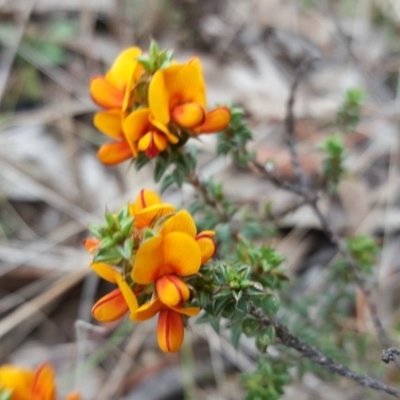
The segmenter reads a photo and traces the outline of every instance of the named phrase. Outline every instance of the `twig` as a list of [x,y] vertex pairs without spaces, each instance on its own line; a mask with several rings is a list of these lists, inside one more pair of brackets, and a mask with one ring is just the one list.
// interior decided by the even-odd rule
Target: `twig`
[[306,72],[307,72],[313,61],[313,59],[307,57],[303,59],[299,66],[296,74],[292,83],[290,90],[286,108],[285,125],[287,137],[287,144],[289,151],[293,167],[295,177],[296,177],[301,187],[305,189],[307,185],[306,177],[302,170],[298,154],[296,150],[295,139],[295,125],[294,106],[296,93],[300,83]]
[[221,203],[214,199],[210,194],[209,190],[205,184],[199,179],[195,172],[192,172],[186,176],[188,181],[201,195],[205,203],[214,208],[215,208],[220,218],[220,222],[229,222],[230,218],[229,216],[223,207]]
[[[304,75],[306,68],[310,65],[310,61],[305,60],[301,63],[295,78],[292,84],[289,97],[287,104],[287,112],[285,120],[286,133],[288,138],[288,145],[291,157],[291,160],[294,171],[300,185],[300,191],[302,196],[306,203],[310,206],[320,222],[322,228],[345,259],[351,269],[356,281],[357,285],[367,300],[367,304],[375,330],[376,330],[378,338],[383,348],[387,348],[391,346],[391,342],[378,315],[377,308],[370,295],[370,290],[367,289],[366,284],[362,275],[358,268],[357,264],[347,247],[345,242],[335,231],[330,225],[326,217],[321,211],[318,205],[318,199],[312,192],[309,187],[305,174],[301,167],[296,147],[294,141],[295,134],[294,130],[295,124],[295,119],[293,110],[294,106],[296,90],[297,90],[301,79]],[[398,367],[400,368],[400,364],[395,360]]]
[[388,364],[389,362],[397,360],[395,359],[400,356],[400,351],[396,348],[388,348],[387,350],[383,350],[381,360],[386,363]]
[[359,385],[364,386],[379,391],[383,391],[396,398],[400,398],[400,391],[393,387],[387,385],[373,378],[356,372],[327,356],[319,349],[304,342],[290,332],[288,328],[277,321],[264,315],[262,310],[253,306],[249,312],[265,327],[273,326],[275,330],[277,338],[279,338],[282,344],[299,352],[305,357],[320,365],[332,373],[351,379]]

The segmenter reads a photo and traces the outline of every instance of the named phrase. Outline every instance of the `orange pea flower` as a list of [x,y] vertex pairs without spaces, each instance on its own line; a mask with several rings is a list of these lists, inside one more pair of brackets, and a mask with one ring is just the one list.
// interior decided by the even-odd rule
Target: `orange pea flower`
[[197,316],[200,310],[198,307],[189,307],[185,308],[180,306],[172,307],[168,307],[158,298],[156,297],[148,303],[146,303],[133,312],[131,314],[130,318],[137,322],[141,322],[150,319],[158,313],[159,313],[157,328],[157,341],[162,351],[167,352],[176,352],[180,349],[184,336],[184,323],[183,316]]
[[96,238],[87,238],[83,240],[83,243],[85,248],[89,253],[94,254],[100,243],[100,240]]
[[110,265],[103,263],[93,263],[91,266],[94,271],[102,278],[107,281],[118,285],[118,287],[97,301],[92,308],[92,316],[100,322],[110,322],[118,320],[126,314],[129,310],[132,312],[138,308],[138,304],[136,296],[128,284],[123,278],[121,274],[114,270]]
[[136,60],[142,53],[141,49],[136,47],[131,47],[122,52],[117,58],[111,68],[105,76],[97,76],[92,79],[90,85],[90,93],[93,101],[107,111],[98,112],[94,118],[94,123],[95,127],[113,140],[113,141],[100,147],[98,154],[98,158],[105,164],[110,165],[114,165],[124,161],[132,157],[133,153],[131,148],[125,139],[122,127],[122,123],[126,113],[125,112],[131,104],[131,92],[139,78],[143,68]]
[[194,58],[185,64],[174,64],[155,73],[149,85],[149,106],[154,119],[164,126],[166,126],[172,121],[181,127],[190,129],[196,133],[206,133],[217,132],[225,129],[229,123],[231,115],[229,108],[222,106],[206,112],[206,89],[201,64],[199,58]]
[[[49,363],[44,363],[35,370],[17,367],[13,365],[4,365],[0,367],[0,389],[11,390],[12,392],[11,400],[55,400],[56,396],[55,373],[53,368]],[[81,400],[80,395],[76,392],[74,392],[67,396],[65,400]]]
[[171,133],[166,125],[154,119],[152,116],[149,108],[142,108],[134,111],[124,120],[123,126],[123,130],[126,140],[130,147],[134,156],[137,156],[138,151],[144,152],[149,158],[153,158],[166,149],[168,145],[168,143],[175,144],[179,141],[178,137]]
[[132,273],[132,278],[135,282],[145,285],[155,282],[156,292],[162,303],[169,307],[176,306],[189,298],[189,287],[177,276],[184,277],[196,274],[203,263],[207,262],[215,252],[215,244],[212,238],[212,233],[200,234],[196,241],[196,227],[192,217],[186,210],[181,210],[166,221],[157,236],[150,238],[141,245],[135,257]]
[[136,198],[135,203],[130,204],[129,208],[130,214],[134,219],[134,226],[139,229],[152,226],[156,221],[159,218],[172,213],[175,211],[175,207],[172,205],[167,203],[163,203],[160,197],[155,193],[151,191],[146,189],[142,189]]

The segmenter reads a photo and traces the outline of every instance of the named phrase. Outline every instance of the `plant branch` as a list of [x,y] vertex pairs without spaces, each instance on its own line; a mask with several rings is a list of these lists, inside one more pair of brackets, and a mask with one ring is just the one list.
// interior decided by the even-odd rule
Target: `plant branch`
[[383,391],[396,398],[400,398],[400,391],[393,387],[387,385],[371,377],[356,372],[344,365],[327,356],[319,349],[304,342],[290,332],[288,328],[277,321],[264,315],[261,309],[252,306],[250,312],[259,322],[262,326],[267,327],[272,326],[275,330],[277,338],[279,338],[282,344],[297,351],[307,358],[318,364],[332,373],[351,379],[359,385],[379,391]]
[[[383,348],[387,348],[391,346],[391,342],[378,315],[377,306],[372,300],[370,290],[368,290],[364,279],[358,268],[357,264],[347,247],[345,242],[331,226],[327,218],[321,211],[318,205],[318,197],[313,194],[309,187],[305,174],[301,167],[295,143],[295,124],[294,107],[296,92],[299,86],[301,80],[310,64],[310,60],[305,59],[300,65],[291,87],[288,101],[285,121],[286,133],[288,138],[287,142],[295,175],[300,186],[301,195],[305,201],[311,208],[318,219],[322,228],[344,258],[350,267],[355,278],[357,285],[366,299],[371,318],[379,340]],[[398,367],[400,367],[400,363],[395,360]]]
[[205,184],[201,181],[194,171],[190,172],[192,173],[186,175],[188,182],[199,192],[203,199],[205,203],[216,210],[219,216],[221,222],[229,222],[230,219],[229,216],[224,208],[221,203],[211,196],[209,190]]

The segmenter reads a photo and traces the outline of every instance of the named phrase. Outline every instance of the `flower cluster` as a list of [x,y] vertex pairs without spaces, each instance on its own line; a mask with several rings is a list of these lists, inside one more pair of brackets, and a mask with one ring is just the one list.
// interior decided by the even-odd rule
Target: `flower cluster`
[[[47,363],[43,363],[36,370],[23,368],[12,365],[4,365],[0,367],[0,395],[2,399],[4,398],[10,400],[55,400],[56,396],[55,373],[53,367]],[[73,392],[66,397],[65,400],[81,400],[80,396],[77,392]]]
[[216,246],[213,239],[214,231],[205,231],[198,233],[192,217],[186,210],[177,211],[174,206],[162,202],[158,195],[148,190],[141,190],[135,202],[123,211],[115,215],[108,215],[107,225],[92,229],[97,238],[86,240],[85,247],[94,254],[94,262],[90,265],[100,277],[117,285],[117,288],[96,302],[92,310],[93,317],[101,322],[110,322],[120,318],[130,311],[130,318],[134,321],[139,322],[147,320],[158,314],[157,338],[160,348],[166,352],[175,352],[179,350],[183,340],[184,332],[188,317],[195,316],[199,313],[195,290],[187,281],[198,274],[202,265],[206,264],[215,254]]
[[158,46],[153,42],[147,55],[143,55],[141,49],[137,47],[128,48],[119,55],[106,75],[93,77],[90,86],[90,93],[94,102],[105,110],[95,114],[94,125],[113,141],[99,148],[98,157],[104,164],[113,165],[132,158],[137,158],[140,153],[144,154],[149,158],[154,158],[161,152],[181,147],[191,137],[203,133],[209,133],[221,131],[229,124],[231,113],[229,108],[221,106],[207,112],[206,89],[199,58],[193,58],[182,64],[172,60],[172,52],[159,50]]

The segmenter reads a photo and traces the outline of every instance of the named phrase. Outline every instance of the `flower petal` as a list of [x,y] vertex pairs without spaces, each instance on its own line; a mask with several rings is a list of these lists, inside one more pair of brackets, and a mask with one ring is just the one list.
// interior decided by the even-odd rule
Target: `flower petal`
[[164,237],[163,244],[163,255],[162,266],[158,271],[158,278],[164,275],[173,273],[182,276],[189,276],[195,274],[199,271],[201,264],[201,255],[199,247],[193,238],[188,235],[188,234],[180,232],[171,232]]
[[118,140],[124,138],[124,135],[122,129],[122,114],[121,110],[117,110],[113,110],[105,111],[96,113],[93,122],[96,128],[103,133],[113,139]]
[[164,79],[164,75],[163,70],[158,70],[153,76],[150,82],[149,87],[149,106],[155,119],[165,125],[169,123],[170,119],[169,100],[169,94],[166,87]]
[[153,282],[157,279],[160,270],[164,265],[163,242],[163,237],[157,236],[149,239],[140,246],[135,257],[132,273],[132,278],[134,282],[145,285]]
[[200,60],[197,58],[193,58],[192,60],[185,64],[172,65],[162,71],[164,75],[164,80],[169,96],[169,109],[171,110],[179,104],[187,102],[191,102],[198,103],[201,107],[206,108],[205,85]]
[[213,238],[216,232],[212,231],[203,231],[196,236],[196,241],[200,248],[202,260],[201,263],[204,264],[208,262],[215,254],[217,249],[216,244]]
[[133,312],[138,308],[138,302],[136,297],[131,288],[125,280],[124,280],[120,274],[116,274],[116,280],[119,288],[128,306],[130,311]]
[[173,213],[175,210],[175,206],[165,203],[155,204],[144,209],[140,211],[135,214],[134,225],[136,228],[140,229],[145,227],[149,227],[153,226],[156,221],[160,218],[166,215]]
[[162,303],[169,307],[171,306],[175,306],[189,299],[190,293],[188,286],[180,279],[174,275],[165,275],[156,281],[156,292]]
[[204,123],[205,113],[203,108],[199,104],[191,102],[193,103],[184,103],[180,104],[173,108],[171,116],[174,122],[175,122],[180,126],[186,128],[192,128]]
[[12,400],[16,399],[21,400],[31,400],[31,388],[34,380],[35,372],[32,370],[27,369],[18,367],[13,365],[5,364],[0,367],[0,387],[6,390],[12,390],[13,392]]
[[200,310],[200,308],[198,307],[169,307],[173,310],[178,313],[191,317],[196,316],[199,314]]
[[167,140],[163,134],[153,130],[146,133],[143,137],[139,139],[138,145],[138,149],[146,153],[149,158],[153,158],[157,156],[161,152],[165,150],[167,146]]
[[68,395],[67,396],[65,399],[66,400],[82,400],[82,397],[81,397],[79,392],[77,391],[73,391],[75,392],[72,392]]
[[91,268],[103,279],[111,283],[115,283],[117,282],[116,278],[119,273],[111,266],[105,263],[100,262],[98,263],[93,263],[91,264]]
[[31,387],[32,397],[33,399],[48,400],[56,400],[55,373],[53,367],[48,363],[44,363],[39,366],[35,372],[35,376]]
[[145,208],[146,208],[155,204],[160,204],[162,201],[160,197],[154,192],[150,190],[146,189],[142,189],[137,196],[134,205],[133,212],[133,216],[138,212]]
[[108,165],[115,165],[125,161],[133,157],[133,153],[131,148],[126,141],[119,141],[117,142],[113,142],[102,145],[98,151],[97,156],[102,163]]
[[136,66],[138,62],[136,60],[142,53],[141,49],[137,47],[130,47],[119,54],[110,70],[106,75],[106,79],[114,86],[120,90],[124,92],[127,87],[131,77],[133,75]]
[[212,133],[221,131],[225,129],[229,124],[231,117],[231,110],[227,107],[221,106],[207,113],[205,120],[202,126],[197,129],[200,133]]
[[137,143],[142,136],[150,130],[150,124],[149,120],[150,110],[147,108],[142,108],[130,113],[123,123],[123,131],[125,135],[126,140],[129,144],[133,152],[137,147]]
[[167,126],[155,119],[154,118],[152,114],[151,113],[149,119],[151,124],[160,131],[164,133],[167,139],[170,143],[175,144],[179,142],[179,138],[170,132]]
[[112,322],[117,320],[124,316],[129,310],[129,308],[121,291],[119,288],[118,288],[104,296],[99,300],[95,304],[92,309],[92,316],[100,322]]
[[194,222],[193,218],[187,210],[181,210],[174,215],[165,222],[162,229],[160,233],[163,235],[165,235],[171,232],[181,232],[186,233],[190,236],[194,238],[196,234],[197,230],[196,226]]
[[101,107],[107,109],[118,109],[122,107],[124,99],[124,92],[123,92],[111,84],[105,77],[101,76],[93,77],[90,83],[90,94],[93,101]]
[[85,248],[89,253],[94,254],[96,250],[100,243],[100,240],[96,238],[87,238],[83,240],[83,244]]
[[161,302],[158,298],[155,298],[149,302],[144,304],[137,309],[133,312],[131,313],[130,318],[133,320],[137,322],[141,322],[152,318],[155,314],[161,310],[163,306]]
[[183,341],[184,335],[184,329],[182,316],[174,311],[169,309],[165,309],[160,312],[157,327],[157,338],[160,349],[165,352],[175,352],[179,351]]

